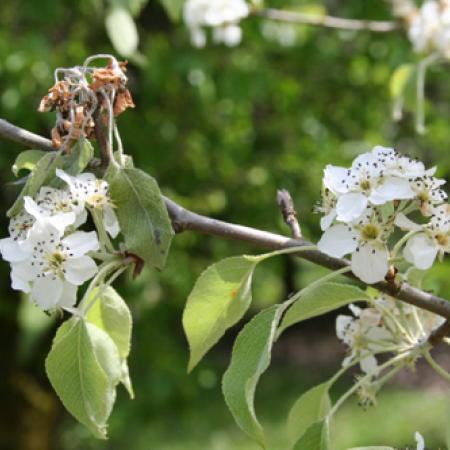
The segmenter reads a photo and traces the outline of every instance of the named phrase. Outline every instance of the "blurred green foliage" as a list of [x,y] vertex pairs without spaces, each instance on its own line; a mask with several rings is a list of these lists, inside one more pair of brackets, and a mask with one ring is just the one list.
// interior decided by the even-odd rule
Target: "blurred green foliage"
[[[243,44],[235,49],[212,45],[201,51],[190,46],[188,33],[182,25],[172,23],[157,0],[150,0],[136,18],[143,64],[129,66],[130,87],[137,106],[118,120],[126,152],[133,156],[137,165],[157,178],[163,192],[190,209],[213,217],[287,234],[274,200],[277,188],[288,188],[296,201],[304,235],[315,241],[319,236],[318,217],[310,211],[319,197],[322,169],[326,163],[348,164],[355,155],[380,143],[424,159],[428,165],[439,164],[438,176],[450,178],[449,142],[450,86],[447,66],[432,67],[427,86],[427,135],[415,135],[412,115],[407,114],[401,123],[392,123],[388,80],[398,65],[416,60],[405,37],[400,33],[382,34],[356,33],[301,26],[285,26],[255,18],[245,21]],[[220,378],[227,365],[234,330],[190,376],[186,375],[187,348],[181,329],[181,309],[196,278],[208,264],[223,257],[258,250],[247,245],[186,232],[175,239],[165,272],[145,271],[134,283],[127,279],[119,288],[131,306],[135,321],[130,368],[137,399],[130,402],[122,391],[113,414],[109,442],[94,442],[87,432],[62,413],[45,379],[43,360],[49,347],[53,322],[24,306],[18,312],[19,298],[10,292],[6,263],[1,268],[2,301],[0,305],[2,362],[7,368],[0,395],[7,415],[20,418],[15,426],[4,420],[0,448],[77,450],[100,449],[256,449],[234,425],[220,395]],[[27,129],[48,136],[54,115],[36,113],[38,102],[53,83],[52,73],[55,67],[79,65],[89,54],[114,52],[105,32],[104,16],[108,6],[100,0],[61,1],[3,0],[0,18],[0,116]],[[411,443],[414,430],[430,431],[429,445],[443,445],[443,431],[437,431],[435,424],[444,424],[445,401],[439,396],[424,396],[410,391],[383,395],[378,409],[364,414],[351,407],[343,411],[336,434],[339,445],[399,444]],[[260,391],[262,414],[282,437],[282,419],[286,409],[307,386],[324,379],[334,367],[310,371],[306,360],[302,364],[279,356]],[[284,298],[291,292],[325,272],[309,264],[280,258],[257,269],[253,311]],[[384,0],[323,0],[331,14],[352,18],[389,19],[389,11]],[[450,297],[449,262],[434,268],[425,286],[440,295]],[[21,146],[0,140],[0,182],[12,181],[10,167]],[[400,425],[371,443],[373,420],[381,427],[402,414]],[[269,5],[287,8],[315,4],[311,1],[273,0]],[[14,198],[15,188],[10,186],[2,192],[1,217]],[[333,333],[332,324],[319,320],[323,337]],[[309,329],[301,326],[293,331],[301,341]],[[424,415],[412,411],[421,408],[429,408]]]

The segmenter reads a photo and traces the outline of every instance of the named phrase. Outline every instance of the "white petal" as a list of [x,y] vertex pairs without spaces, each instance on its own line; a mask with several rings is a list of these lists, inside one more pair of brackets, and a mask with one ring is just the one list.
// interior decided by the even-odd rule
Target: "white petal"
[[417,446],[416,450],[425,450],[425,444],[424,439],[420,433],[418,432],[415,433],[415,438],[417,445]]
[[74,285],[68,282],[64,282],[63,285],[63,290],[60,301],[59,300],[58,306],[63,307],[69,308],[75,305],[76,301],[77,286]]
[[338,224],[331,227],[323,234],[317,245],[319,250],[331,256],[339,258],[343,257],[345,254],[352,253],[356,248],[358,244],[357,241],[357,233],[350,228],[342,224]]
[[336,333],[337,337],[345,342],[347,342],[348,329],[351,324],[355,320],[353,317],[344,315],[339,315],[336,319]]
[[73,225],[75,228],[79,228],[82,225],[87,221],[87,213],[86,209],[83,209],[77,214],[76,219]]
[[69,226],[75,223],[76,219],[76,214],[73,212],[68,212],[66,213],[59,213],[49,217],[45,217],[44,222],[49,224],[56,228],[61,234],[64,234],[65,229]]
[[338,199],[336,207],[337,215],[337,220],[342,221],[347,223],[353,221],[357,219],[362,215],[366,208],[368,203],[368,199],[363,194],[359,193],[349,193],[343,195]]
[[368,284],[372,284],[381,281],[383,281],[388,271],[388,253],[387,249],[383,247],[381,248],[375,247],[369,244],[367,244],[360,247],[359,251],[355,251],[352,255],[351,265],[353,273],[364,282]]
[[20,268],[18,271],[13,264],[12,269],[10,275],[11,281],[11,285],[12,289],[22,291],[26,293],[29,293],[31,289],[30,288],[30,283],[27,278],[22,275]]
[[378,364],[376,358],[371,354],[369,354],[363,358],[360,362],[360,364],[361,370],[367,374],[373,374],[377,372],[378,368]]
[[103,213],[104,225],[106,230],[112,238],[116,238],[120,231],[120,226],[116,215],[114,209],[109,206],[110,205],[106,205],[103,209]]
[[389,201],[395,200],[410,199],[414,198],[415,194],[411,187],[409,182],[407,179],[395,177],[389,177],[385,178],[381,185],[376,188],[370,195],[369,199],[373,204],[377,205],[381,205]]
[[24,209],[30,214],[38,220],[39,219],[43,216],[38,205],[37,204],[31,197],[27,196],[25,196],[23,200],[24,200]]
[[402,213],[399,213],[395,218],[395,225],[401,229],[403,230],[412,231],[420,231],[423,227],[419,225],[412,221],[406,216]]
[[348,169],[342,167],[327,165],[324,171],[324,179],[323,177],[324,186],[334,193],[337,194],[344,193],[348,192],[347,184],[348,174]]
[[99,249],[99,244],[97,235],[95,231],[89,232],[78,231],[71,234],[62,240],[62,244],[69,247],[68,253],[75,258],[84,255],[90,251],[95,251]]
[[87,256],[83,256],[75,258],[70,258],[64,263],[65,275],[66,280],[75,285],[78,286],[82,284],[86,281],[90,279],[97,273],[98,269],[94,260]]
[[432,265],[437,255],[439,249],[437,245],[423,233],[416,235],[409,239],[405,247],[404,252],[405,259],[409,262],[415,265],[418,269],[425,270],[429,269]]
[[336,216],[336,210],[334,207],[330,212],[321,218],[320,223],[320,224],[322,231],[326,231],[331,225]]
[[32,300],[36,302],[42,309],[47,310],[51,309],[57,305],[61,298],[63,291],[63,283],[58,277],[46,276],[48,277],[43,277],[36,280],[35,281],[32,288],[31,295]]
[[0,240],[0,252],[2,257],[5,261],[12,262],[17,262],[22,261],[28,259],[31,255],[31,249],[29,243],[26,241],[17,241],[12,238],[5,238]]
[[63,180],[64,181],[71,187],[73,184],[73,177],[68,174],[64,171],[60,169],[56,169],[56,176]]

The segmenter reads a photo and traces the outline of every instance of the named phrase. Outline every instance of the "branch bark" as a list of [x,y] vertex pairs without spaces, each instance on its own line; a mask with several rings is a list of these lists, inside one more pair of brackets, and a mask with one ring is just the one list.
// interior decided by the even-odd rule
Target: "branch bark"
[[382,21],[360,20],[318,15],[309,14],[293,11],[288,11],[269,8],[255,11],[256,15],[272,20],[301,24],[327,27],[346,30],[380,32],[380,33],[391,32],[399,29],[399,23],[392,21]]
[[[303,246],[310,246],[314,244],[303,239],[293,239],[274,233],[218,220],[189,211],[167,197],[163,196],[167,208],[175,231],[179,233],[189,230],[249,243],[265,249],[274,250]],[[399,285],[394,292],[390,283],[381,282],[374,285],[375,288],[409,304],[416,306],[442,316],[450,320],[450,302],[442,298],[416,288],[406,283]],[[40,136],[32,134],[5,121],[0,119],[0,136],[12,140],[46,150],[51,149],[51,141]],[[317,250],[311,250],[295,254],[296,256],[332,270],[336,270],[349,266],[349,260],[333,258]],[[349,272],[344,275],[356,280],[353,273]],[[21,138],[24,134],[28,137],[25,142]]]

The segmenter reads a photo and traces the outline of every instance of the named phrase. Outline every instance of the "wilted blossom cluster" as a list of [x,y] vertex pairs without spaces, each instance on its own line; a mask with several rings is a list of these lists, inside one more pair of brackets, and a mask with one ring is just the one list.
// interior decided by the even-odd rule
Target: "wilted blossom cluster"
[[426,0],[421,7],[408,17],[408,36],[417,52],[437,52],[445,57],[450,57],[450,2],[447,0]]
[[228,46],[233,46],[238,45],[241,41],[242,31],[239,25],[240,21],[248,16],[250,12],[249,7],[245,0],[186,0],[184,7],[184,20],[190,31],[192,44],[198,47],[205,47],[207,40],[207,36],[205,28],[212,28],[213,41],[217,43],[222,43]]
[[22,211],[11,219],[9,227],[9,237],[0,240],[0,251],[3,258],[11,264],[11,280],[13,289],[29,293],[31,300],[44,310],[52,310],[56,308],[72,308],[76,302],[77,287],[96,275],[98,269],[92,255],[102,247],[96,231],[79,231],[79,227],[87,222],[88,210],[95,218],[94,223],[113,238],[117,236],[120,230],[117,218],[109,195],[107,182],[96,178],[92,173],[83,173],[73,177],[58,168],[56,174],[66,187],[61,189],[43,186],[35,197],[25,196],[23,200],[24,207]]
[[[349,168],[328,165],[324,171],[322,204],[316,209],[323,214],[320,225],[324,233],[318,244],[319,249],[331,256],[339,258],[351,254],[351,267],[354,274],[363,281],[370,284],[384,280],[391,267],[391,263],[403,246],[403,258],[418,269],[425,270],[431,267],[437,256],[442,258],[444,254],[450,252],[450,209],[445,192],[441,189],[445,181],[434,177],[436,168],[426,169],[422,162],[397,153],[394,149],[377,146],[371,151],[358,156]],[[392,242],[399,231],[408,231],[396,242]],[[414,222],[409,216],[415,214]]]
[[382,295],[373,299],[367,307],[362,308],[352,304],[349,307],[353,315],[338,315],[336,322],[336,334],[349,348],[350,352],[343,362],[344,367],[359,361],[360,367],[364,373],[376,376],[379,366],[375,354],[388,352],[401,354],[410,351],[427,342],[430,335],[434,330],[445,322],[444,318],[432,313],[398,301],[387,295]]
[[[110,55],[97,55],[86,60],[83,66],[78,66],[70,68],[60,68],[55,71],[55,84],[49,89],[49,93],[41,100],[38,110],[42,112],[56,111],[56,123],[52,131],[52,143],[55,148],[70,148],[72,144],[82,137],[92,140],[96,140],[94,111],[103,122],[109,123],[112,116],[117,116],[127,109],[135,106],[127,86],[126,68],[127,62],[120,62]],[[89,67],[90,60],[107,57],[110,61],[105,68]],[[59,79],[59,74],[63,74],[63,80]]]

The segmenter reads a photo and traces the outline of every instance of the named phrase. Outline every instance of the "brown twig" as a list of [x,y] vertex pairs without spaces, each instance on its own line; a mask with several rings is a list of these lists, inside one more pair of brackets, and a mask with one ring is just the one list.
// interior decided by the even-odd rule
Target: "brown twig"
[[364,31],[379,32],[383,33],[387,32],[391,32],[399,29],[399,23],[392,21],[383,21],[361,20],[342,18],[324,15],[316,15],[293,11],[289,11],[267,8],[269,9],[263,9],[255,10],[253,14],[263,17],[267,19],[292,23],[327,27],[332,28],[356,31]]
[[293,239],[302,239],[302,234],[301,229],[298,221],[297,214],[292,198],[289,192],[285,189],[277,190],[277,202],[283,216],[284,222],[290,227]]
[[450,335],[450,320],[446,320],[442,325],[432,332],[429,338],[429,343],[433,346],[437,346],[443,339],[449,335]]
[[[179,233],[190,230],[253,244],[259,247],[272,250],[314,245],[303,239],[293,239],[273,233],[240,225],[225,222],[197,214],[184,208],[169,198],[163,196],[167,208],[175,231]],[[396,298],[407,303],[442,316],[450,320],[450,302],[442,298],[416,288],[406,283],[402,283],[396,293]],[[349,266],[349,260],[333,258],[317,250],[309,250],[295,255],[299,257],[332,270],[337,270]],[[0,121],[0,135],[8,139],[16,140],[15,135],[18,130],[25,131],[12,126],[4,121]],[[33,143],[34,147],[48,150],[48,146],[52,145],[50,141],[39,136]],[[375,288],[390,295],[392,287],[386,282],[381,282],[374,285]],[[356,279],[352,273],[348,272],[345,276]],[[10,126],[5,127],[5,123]]]
[[100,170],[106,170],[110,162],[112,152],[108,140],[105,127],[103,124],[100,108],[97,108],[93,114],[93,118],[95,127],[95,134],[98,145],[99,145],[101,161],[100,166]]

